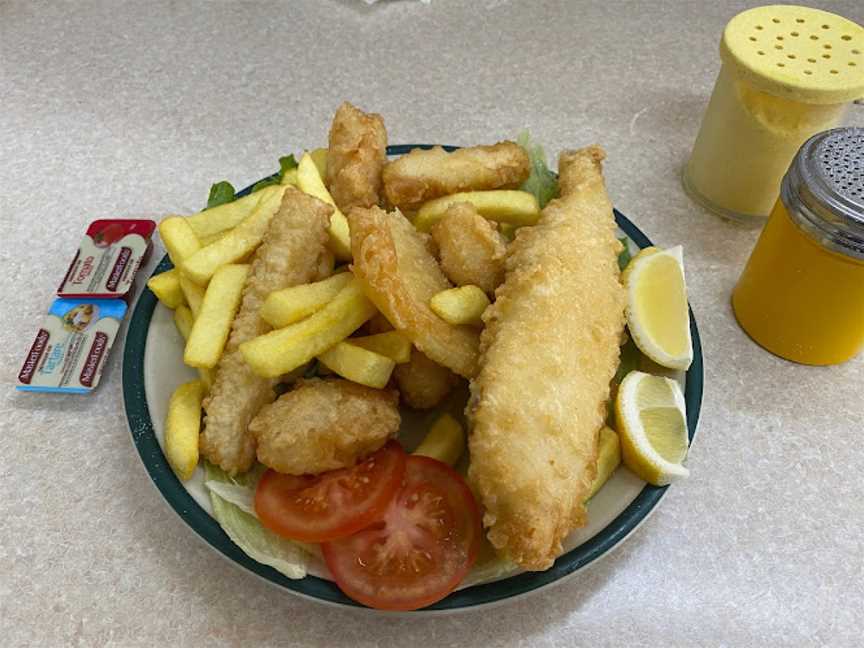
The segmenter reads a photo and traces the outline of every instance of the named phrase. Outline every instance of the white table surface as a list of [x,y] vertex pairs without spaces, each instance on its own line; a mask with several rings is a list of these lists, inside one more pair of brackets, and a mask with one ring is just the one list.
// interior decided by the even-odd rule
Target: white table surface
[[[808,368],[781,361],[752,344],[732,318],[728,296],[757,235],[712,218],[684,197],[678,179],[718,69],[717,42],[725,22],[750,2],[596,3],[508,1],[390,1],[369,8],[358,0],[306,2],[6,2],[0,3],[0,246],[4,303],[0,318],[3,388],[0,415],[0,635],[3,646],[304,646],[859,645],[864,593],[864,454],[862,448],[864,358],[833,368]],[[504,607],[447,618],[394,619],[334,610],[284,594],[216,556],[165,504],[138,462],[122,413],[117,349],[95,395],[60,397],[16,394],[11,387],[24,353],[87,221],[99,217],[156,215],[200,209],[212,181],[228,177],[238,188],[274,170],[279,155],[324,143],[331,114],[343,98],[385,116],[391,142],[482,143],[513,136],[525,126],[556,155],[559,149],[597,141],[608,150],[607,180],[614,203],[661,245],[684,243],[690,298],[702,332],[706,361],[706,389],[700,433],[689,459],[693,477],[671,489],[657,513],[613,555],[561,585]],[[863,23],[864,6],[857,0],[817,4]],[[864,126],[864,108],[855,108],[848,121]]]

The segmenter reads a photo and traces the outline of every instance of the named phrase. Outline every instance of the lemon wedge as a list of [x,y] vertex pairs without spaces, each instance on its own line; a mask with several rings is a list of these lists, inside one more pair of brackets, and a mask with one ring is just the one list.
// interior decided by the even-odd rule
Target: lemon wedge
[[621,383],[615,402],[616,421],[621,440],[623,461],[630,470],[649,483],[660,486],[688,476],[689,472],[682,464],[688,450],[688,439],[684,398],[678,383],[674,380],[637,371],[629,373]]
[[671,369],[686,370],[692,362],[693,354],[689,324],[687,295],[684,275],[682,247],[678,246],[667,250],[651,247],[643,249],[630,262],[621,277],[627,292],[627,320],[630,333],[637,347],[649,358],[658,364]]

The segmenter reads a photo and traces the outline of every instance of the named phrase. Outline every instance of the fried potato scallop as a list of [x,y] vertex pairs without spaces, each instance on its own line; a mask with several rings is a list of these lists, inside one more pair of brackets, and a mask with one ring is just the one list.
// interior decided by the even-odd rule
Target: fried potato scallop
[[350,466],[360,459],[377,450],[398,433],[400,422],[397,393],[393,390],[379,390],[341,379],[311,379],[299,381],[296,386],[273,403],[265,406],[251,422],[249,429],[257,441],[257,456],[261,463],[281,473],[297,475],[318,473]]
[[461,148],[449,154],[440,146],[428,150],[414,149],[407,154],[385,165],[383,172],[384,196],[392,206],[408,210],[415,209],[427,200],[459,192],[512,188],[516,188],[528,178],[530,170],[529,158],[524,149],[514,142],[506,141],[495,144]]
[[458,286],[475,285],[490,294],[502,283],[504,275],[504,259],[506,252],[505,240],[491,222],[480,215],[470,203],[457,203],[450,207],[440,221],[432,227],[431,234],[438,247],[441,267],[448,279]]
[[382,171],[386,161],[387,134],[382,117],[374,113],[366,113],[345,101],[336,112],[329,133],[329,145],[327,157],[327,186],[339,209],[346,211],[355,206],[368,207],[378,204],[382,180]]

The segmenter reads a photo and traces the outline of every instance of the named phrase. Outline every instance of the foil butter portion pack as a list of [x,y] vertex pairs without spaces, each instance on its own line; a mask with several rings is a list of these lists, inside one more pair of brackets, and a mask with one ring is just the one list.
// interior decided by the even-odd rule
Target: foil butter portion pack
[[151,247],[151,237],[157,225],[151,220],[113,219],[94,220],[90,225],[56,295],[62,298],[113,298],[128,299],[138,270],[149,254]]
[[70,393],[87,393],[95,389],[99,382],[111,347],[116,337],[128,306],[120,299],[58,299],[53,302],[46,318],[42,322],[19,373],[16,389],[26,391]]

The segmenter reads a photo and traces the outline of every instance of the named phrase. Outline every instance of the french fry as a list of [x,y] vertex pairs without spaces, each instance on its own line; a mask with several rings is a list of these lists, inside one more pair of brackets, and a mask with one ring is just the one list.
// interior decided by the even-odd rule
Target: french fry
[[174,312],[174,320],[176,328],[177,328],[184,340],[188,340],[194,321],[194,317],[189,307],[182,303]]
[[351,261],[350,235],[348,224],[344,214],[339,210],[324,183],[323,178],[318,169],[313,158],[310,153],[304,153],[298,165],[297,185],[300,190],[333,206],[334,212],[331,216],[330,226],[328,231],[330,236],[330,248],[334,253],[337,259],[341,261]]
[[440,220],[451,205],[460,202],[469,202],[477,209],[478,213],[488,219],[521,226],[535,224],[540,216],[539,204],[533,194],[517,190],[493,190],[457,193],[428,201],[421,206],[414,220],[415,227],[420,231],[428,232],[434,224]]
[[180,287],[186,302],[188,304],[194,318],[197,318],[200,311],[205,292],[205,289],[180,273],[179,282]]
[[209,235],[205,237],[199,238],[202,247],[206,247],[218,241],[228,234],[231,230],[229,229],[215,234]]
[[391,331],[363,337],[351,338],[345,342],[357,346],[392,359],[397,364],[403,364],[409,362],[411,357],[411,342],[401,334],[395,331]]
[[248,218],[264,198],[271,198],[275,193],[281,197],[285,187],[275,186],[266,187],[258,191],[228,203],[202,211],[186,219],[192,229],[202,242],[211,238],[216,235],[232,229]]
[[148,287],[165,306],[170,309],[175,309],[183,304],[184,296],[180,287],[179,276],[179,271],[176,268],[163,272],[150,278],[147,283]]
[[298,176],[297,169],[296,167],[286,171],[283,175],[281,182],[282,185],[288,185],[297,186],[297,178]]
[[228,264],[216,271],[206,290],[199,314],[195,319],[184,353],[184,361],[188,366],[211,368],[215,367],[220,358],[229,334],[232,323],[240,303],[243,289],[249,270],[249,265]]
[[599,433],[597,471],[595,479],[589,492],[586,501],[595,495],[602,487],[621,463],[621,447],[619,438],[617,433],[608,427],[603,427]]
[[346,342],[341,342],[318,356],[318,360],[335,373],[354,382],[371,387],[380,389],[386,386],[395,366],[395,362],[390,358]]
[[280,328],[301,320],[322,309],[328,303],[346,286],[352,281],[353,275],[349,272],[344,272],[314,283],[295,286],[276,291],[270,294],[265,301],[260,311],[260,316],[274,328]]
[[245,342],[239,348],[246,361],[258,375],[273,378],[289,372],[342,341],[376,313],[374,305],[365,296],[359,283],[355,278],[330,302],[320,311],[301,321]]
[[254,251],[263,239],[270,221],[280,207],[284,188],[278,185],[272,185],[264,189],[276,188],[276,192],[268,192],[248,217],[219,240],[199,250],[180,264],[181,273],[198,284],[205,284],[221,266],[236,263]]
[[[188,341],[188,339],[194,323],[194,318],[189,307],[185,305],[180,305],[174,312],[174,323],[184,339]],[[197,367],[199,378],[208,391],[212,386],[216,369]]]
[[490,305],[490,301],[483,290],[477,286],[470,285],[445,290],[436,294],[431,298],[429,306],[437,315],[452,325],[482,325],[481,317],[486,308]]
[[456,464],[464,452],[465,448],[465,435],[462,425],[446,412],[436,420],[421,443],[412,454],[424,456],[436,459],[452,466]]
[[328,148],[318,148],[308,152],[309,154],[315,164],[321,178],[323,179],[327,177],[327,164]]
[[198,447],[204,389],[203,385],[197,380],[182,384],[174,392],[170,398],[165,430],[164,445],[165,456],[179,478],[184,481],[191,478],[198,463],[199,455]]
[[162,220],[159,225],[159,234],[173,264],[178,267],[185,259],[190,257],[200,249],[201,245],[195,233],[185,217],[172,216]]

